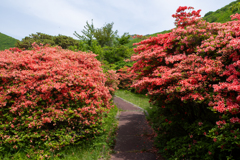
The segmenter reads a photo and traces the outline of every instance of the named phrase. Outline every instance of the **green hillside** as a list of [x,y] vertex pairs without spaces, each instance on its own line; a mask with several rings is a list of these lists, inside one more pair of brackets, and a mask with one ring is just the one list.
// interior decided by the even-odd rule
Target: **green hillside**
[[[130,42],[124,45],[130,48],[135,48],[137,47],[132,45],[135,43],[137,43],[142,41],[144,39],[136,38],[132,39],[134,38],[130,38]],[[171,30],[164,30],[164,31],[151,34],[148,34],[143,37],[155,37],[159,34],[162,34],[171,32]]]
[[15,47],[15,43],[17,42],[17,39],[15,39],[0,32],[0,50],[3,50],[8,49],[14,47]]
[[240,13],[240,11],[237,7],[233,10],[231,12],[231,9],[232,7],[238,5],[236,4],[240,2],[240,0],[239,0],[232,2],[229,4],[216,11],[210,11],[204,15],[203,19],[206,20],[206,21],[211,23],[212,22],[219,22],[224,23],[228,21],[231,21],[231,17],[230,17],[231,15],[236,13]]

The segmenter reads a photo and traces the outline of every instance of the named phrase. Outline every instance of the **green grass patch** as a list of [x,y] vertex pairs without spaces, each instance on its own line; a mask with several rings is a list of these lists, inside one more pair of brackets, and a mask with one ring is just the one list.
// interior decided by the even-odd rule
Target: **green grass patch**
[[110,159],[110,155],[113,151],[113,148],[115,144],[116,133],[117,127],[117,119],[115,118],[118,112],[118,109],[115,105],[115,107],[111,109],[106,118],[103,119],[103,125],[102,125],[104,132],[99,136],[95,136],[93,139],[86,141],[79,145],[66,146],[61,150],[57,152],[53,152],[50,156],[51,157],[46,157],[43,155],[36,155],[33,157],[28,158],[25,151],[20,151],[14,154],[10,154],[10,153],[4,155],[4,157],[0,155],[0,159],[3,160],[16,160],[14,159],[23,160],[30,160],[30,159],[34,160],[39,159],[60,160],[97,160],[101,159],[102,160],[106,160]]
[[131,91],[119,89],[119,91],[118,89],[115,93],[115,95],[138,106],[146,110],[148,110],[150,107],[149,98],[144,94],[139,94],[131,92]]
[[15,44],[17,41],[18,40],[11,37],[0,32],[0,50],[3,50],[15,47]]

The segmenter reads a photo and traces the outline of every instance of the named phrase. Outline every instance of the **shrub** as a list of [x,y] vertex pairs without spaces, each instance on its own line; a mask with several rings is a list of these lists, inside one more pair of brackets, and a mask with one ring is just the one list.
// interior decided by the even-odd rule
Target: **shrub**
[[60,46],[64,49],[66,49],[70,47],[78,44],[78,40],[76,40],[71,37],[66,36],[58,34],[60,35],[56,36],[53,36],[46,34],[38,32],[36,34],[32,34],[28,36],[27,36],[20,41],[18,39],[15,45],[15,47],[23,49],[29,49],[29,51],[32,47],[32,43],[34,43],[34,42],[39,45],[43,44],[44,45],[48,44],[50,46]]
[[109,62],[108,63],[112,64],[110,63],[115,63],[121,61],[122,61],[127,58],[130,58],[131,56],[134,52],[132,50],[125,46],[121,45],[117,46],[111,47],[107,47],[109,46],[103,47],[104,51],[104,59]]
[[52,152],[70,144],[79,144],[92,138],[102,132],[101,127],[102,119],[113,105],[110,102],[111,96],[108,89],[105,85],[106,79],[99,62],[95,59],[97,55],[83,52],[75,52],[61,49],[61,47],[42,47],[34,44],[33,50],[22,51],[18,49],[1,51],[0,58],[0,131],[1,142],[0,151],[3,156],[6,153],[16,152],[22,150],[27,153],[41,155],[48,155]]
[[118,79],[119,75],[115,72],[117,71],[112,70],[108,70],[105,74],[106,78],[105,86],[108,88],[112,96],[113,96],[115,92],[118,88],[119,81]]
[[[132,72],[139,73],[139,80],[132,86],[141,91],[147,88],[151,103],[155,105],[150,112],[150,118],[154,127],[158,133],[156,140],[156,144],[165,157],[169,159],[216,159],[237,158],[239,151],[240,139],[239,132],[240,123],[239,116],[239,111],[240,93],[239,88],[240,80],[239,81],[240,34],[239,28],[240,22],[240,16],[237,14],[231,17],[239,20],[225,23],[209,23],[199,18],[198,19],[200,10],[194,12],[193,7],[179,7],[176,14],[173,15],[176,19],[175,23],[177,27],[172,32],[160,35],[141,41],[135,51],[137,55],[132,56],[132,61],[136,61],[132,68]],[[192,11],[186,12],[187,8]]]
[[137,78],[137,74],[134,74],[130,72],[130,68],[126,66],[122,67],[124,68],[119,69],[117,74],[119,75],[119,88],[123,89],[127,89],[127,90],[131,89],[131,86],[134,80]]
[[113,63],[116,65],[115,69],[118,70],[125,67],[125,66],[128,67],[132,67],[135,62],[128,61],[124,60],[120,61],[115,62],[117,63]]

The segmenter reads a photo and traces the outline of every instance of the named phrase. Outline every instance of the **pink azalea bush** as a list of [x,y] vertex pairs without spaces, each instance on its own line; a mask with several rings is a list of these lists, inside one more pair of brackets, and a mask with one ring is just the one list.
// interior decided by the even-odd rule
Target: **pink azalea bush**
[[124,89],[131,90],[131,85],[132,85],[134,80],[137,78],[137,74],[136,73],[132,73],[130,72],[130,68],[126,66],[124,66],[124,67],[118,70],[117,72],[119,79],[119,88]]
[[161,34],[156,37],[151,37],[134,45],[139,45],[135,50],[137,55],[132,56],[131,60],[136,62],[132,68],[132,73],[140,73],[139,79],[132,85],[140,92],[146,88],[150,97],[150,102],[155,105],[154,109],[150,113],[150,117],[153,126],[158,133],[156,140],[156,144],[165,157],[171,159],[217,159],[236,158],[240,150],[240,137],[239,133],[240,121],[239,107],[240,101],[240,59],[240,14],[232,15],[232,19],[238,19],[225,23],[209,23],[201,19],[199,14],[200,10],[196,11],[191,7],[179,7],[174,15],[176,27],[169,33]]
[[97,55],[83,52],[75,52],[68,50],[64,50],[59,47],[43,47],[33,44],[33,50],[29,50],[23,51],[16,49],[5,50],[0,52],[0,147],[0,153],[3,154],[17,151],[23,148],[26,152],[38,154],[42,154],[52,152],[70,144],[78,144],[90,139],[103,132],[101,128],[102,119],[113,106],[110,101],[112,97],[108,89],[105,85],[106,81],[105,75],[102,70],[100,62],[95,58]]
[[134,38],[142,39],[142,40],[147,38],[147,36],[139,35],[133,35],[135,36],[131,36],[131,38],[136,39]]
[[109,90],[111,95],[113,96],[115,93],[115,92],[118,88],[119,82],[118,77],[119,79],[119,76],[116,72],[115,70],[108,70],[105,74],[106,80],[105,85],[108,89]]

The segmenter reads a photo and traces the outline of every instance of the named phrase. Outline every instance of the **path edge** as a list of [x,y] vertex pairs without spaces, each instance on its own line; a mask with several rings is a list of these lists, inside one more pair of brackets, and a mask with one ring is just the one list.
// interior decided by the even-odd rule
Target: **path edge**
[[144,109],[126,100],[118,96],[114,95],[114,97],[116,97],[126,102],[131,104],[135,107],[140,109],[143,110],[144,114],[148,116],[150,115],[148,114],[147,110]]

